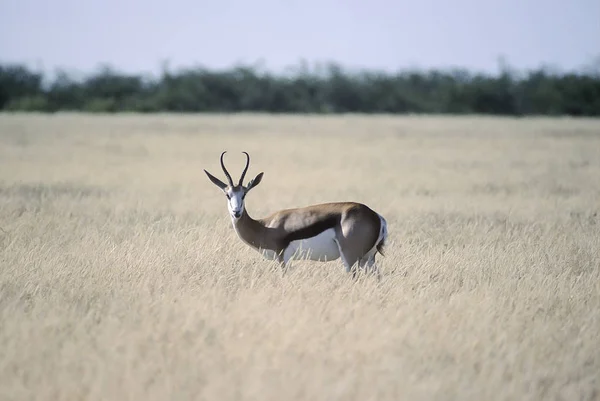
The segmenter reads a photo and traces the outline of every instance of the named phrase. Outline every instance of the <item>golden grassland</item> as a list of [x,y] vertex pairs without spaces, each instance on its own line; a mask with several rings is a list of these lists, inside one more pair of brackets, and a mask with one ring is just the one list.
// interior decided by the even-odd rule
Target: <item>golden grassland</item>
[[[121,115],[113,116],[0,114],[0,399],[5,400],[462,400],[600,400],[600,121],[577,119],[510,119],[477,117],[357,116],[315,117],[237,115]],[[339,263],[296,262],[284,277],[274,262],[266,261],[236,238],[227,212],[225,196],[204,176],[203,168],[222,178],[218,157],[226,149],[226,164],[236,180],[244,164],[243,149],[252,156],[248,179],[264,170],[263,182],[246,197],[247,208],[253,217],[261,217],[278,209],[339,200],[363,201],[387,218],[390,234],[385,258],[378,256],[382,281],[364,275],[353,281]]]

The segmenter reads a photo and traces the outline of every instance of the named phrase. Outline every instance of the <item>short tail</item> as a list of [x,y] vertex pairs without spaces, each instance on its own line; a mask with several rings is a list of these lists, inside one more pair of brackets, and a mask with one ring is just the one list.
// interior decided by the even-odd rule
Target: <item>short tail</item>
[[381,222],[379,240],[376,246],[377,251],[383,256],[385,256],[384,251],[385,244],[388,234],[387,227],[387,223],[385,219],[381,216],[379,216]]
[[377,244],[376,248],[379,253],[383,256],[385,256],[384,249],[385,243],[385,239],[383,239]]

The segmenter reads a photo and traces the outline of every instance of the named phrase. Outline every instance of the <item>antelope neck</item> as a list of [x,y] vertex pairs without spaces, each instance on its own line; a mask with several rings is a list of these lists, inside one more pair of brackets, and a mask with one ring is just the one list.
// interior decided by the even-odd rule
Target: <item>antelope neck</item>
[[234,228],[241,239],[254,248],[267,248],[266,239],[266,227],[258,221],[249,216],[245,208],[240,218],[236,220],[232,220]]

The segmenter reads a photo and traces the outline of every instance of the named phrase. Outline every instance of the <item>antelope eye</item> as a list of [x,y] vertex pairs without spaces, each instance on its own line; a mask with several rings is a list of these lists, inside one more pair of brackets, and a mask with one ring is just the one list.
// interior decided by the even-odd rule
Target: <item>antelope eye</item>
[[229,200],[230,199],[230,195],[228,194],[226,194],[227,199]]

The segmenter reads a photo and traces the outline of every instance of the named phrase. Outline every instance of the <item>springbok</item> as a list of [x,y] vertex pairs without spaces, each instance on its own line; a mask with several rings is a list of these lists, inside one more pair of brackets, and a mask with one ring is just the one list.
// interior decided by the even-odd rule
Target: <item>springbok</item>
[[355,264],[362,268],[373,268],[379,278],[379,272],[375,262],[376,252],[383,254],[383,248],[388,234],[386,220],[379,214],[363,204],[354,202],[342,202],[318,204],[305,207],[277,211],[267,217],[260,219],[254,219],[248,215],[244,203],[246,195],[261,182],[264,172],[260,173],[244,187],[243,182],[251,160],[247,152],[243,152],[246,156],[246,165],[236,186],[233,181],[223,162],[225,151],[220,156],[221,166],[228,181],[228,185],[204,170],[210,181],[222,190],[226,195],[228,209],[235,232],[243,242],[259,252],[267,259],[278,261],[284,271],[290,260],[305,259],[326,262],[341,258],[346,271],[356,275]]

